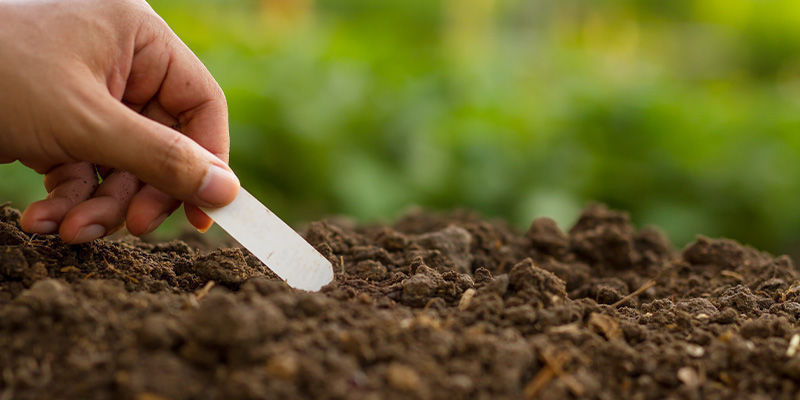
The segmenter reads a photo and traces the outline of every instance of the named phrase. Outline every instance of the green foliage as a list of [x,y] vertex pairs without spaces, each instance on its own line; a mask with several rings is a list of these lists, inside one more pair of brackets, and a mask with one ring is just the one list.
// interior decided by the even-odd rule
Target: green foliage
[[[463,205],[525,225],[537,215],[555,216],[562,226],[570,223],[584,203],[595,199],[631,211],[636,221],[662,226],[679,245],[699,233],[730,236],[773,251],[793,251],[800,228],[800,162],[800,5],[790,0],[763,2],[752,0],[612,1],[434,0],[282,0],[242,1],[154,0],[150,3],[207,65],[227,94],[231,113],[232,161],[244,184],[280,214],[298,222],[337,212],[365,219],[390,218],[413,203],[443,210]],[[28,192],[27,176],[0,185],[0,195],[7,197]]]

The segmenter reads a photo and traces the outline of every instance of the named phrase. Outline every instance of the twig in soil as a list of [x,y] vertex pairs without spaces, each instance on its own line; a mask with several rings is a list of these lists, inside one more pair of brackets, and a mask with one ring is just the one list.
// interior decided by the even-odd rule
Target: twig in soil
[[552,363],[546,363],[524,388],[524,394],[526,399],[534,399],[541,390],[555,377],[555,373],[552,368],[555,365],[559,366],[565,362],[561,357],[557,357]]
[[505,272],[506,265],[506,261],[504,259],[499,265],[497,269],[499,275],[499,273],[501,273]]
[[198,301],[200,300],[208,294],[211,289],[215,286],[215,282],[211,280],[210,280],[200,289],[195,293],[195,297]]
[[31,234],[27,241],[25,245],[27,246],[31,246],[34,244],[39,244],[39,241],[37,241],[39,235],[34,233],[35,234]]
[[568,374],[561,368],[565,362],[569,360],[570,356],[566,353],[562,353],[565,357],[565,361],[555,366],[553,358],[546,354],[542,354],[542,357],[558,379],[562,381],[573,394],[578,398],[582,397],[584,393],[584,389],[581,383],[572,376]]
[[436,304],[438,298],[436,297],[431,297],[426,303],[423,308],[423,310],[427,310],[431,308],[434,304]]
[[587,324],[589,328],[602,334],[607,339],[611,341],[620,339],[623,335],[618,322],[610,316],[598,313],[592,312],[589,317]]
[[340,256],[340,262],[341,274],[344,275],[345,273],[345,268],[343,260],[343,256]]
[[728,270],[724,270],[720,272],[721,275],[735,279],[739,281],[744,281],[744,277],[740,274],[733,271]]
[[63,273],[74,272],[78,273],[82,272],[81,270],[74,266],[65,266],[60,269],[60,272]]
[[650,288],[656,285],[656,279],[651,279],[644,284],[633,292],[616,302],[611,305],[612,309],[618,307],[623,304],[638,296],[645,291]]
[[123,277],[128,279],[132,282],[136,284],[140,283],[139,282],[138,279],[123,272],[119,270],[110,263],[103,256],[103,261],[105,262],[106,268],[114,272]]
[[786,299],[796,298],[798,294],[799,291],[800,293],[800,286],[797,281],[794,281],[785,291],[781,292],[780,297],[780,301],[783,302],[788,300]]
[[577,397],[581,397],[584,392],[583,386],[571,376],[565,373],[562,367],[570,358],[569,353],[563,352],[553,357],[543,353],[540,355],[545,364],[528,384],[524,387],[524,394],[527,400],[535,398],[540,391],[546,387],[553,378],[557,378],[562,381],[573,394]]

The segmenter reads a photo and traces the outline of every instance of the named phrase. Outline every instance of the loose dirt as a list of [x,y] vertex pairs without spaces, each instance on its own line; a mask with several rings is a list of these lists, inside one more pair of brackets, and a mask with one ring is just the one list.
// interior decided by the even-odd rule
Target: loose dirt
[[199,250],[182,242],[149,244],[134,238],[67,247],[51,236],[30,236],[19,229],[17,211],[0,208],[0,399],[239,399],[294,398],[387,399],[395,398],[448,399],[542,398],[637,399],[795,399],[800,387],[800,277],[790,258],[772,256],[729,240],[700,238],[679,252],[655,229],[634,230],[626,215],[598,205],[587,208],[566,234],[550,219],[537,219],[525,233],[466,212],[443,214],[411,213],[392,226],[357,226],[342,219],[311,223],[303,235],[335,264],[336,280],[320,293],[297,292],[287,287],[246,251],[237,248]]

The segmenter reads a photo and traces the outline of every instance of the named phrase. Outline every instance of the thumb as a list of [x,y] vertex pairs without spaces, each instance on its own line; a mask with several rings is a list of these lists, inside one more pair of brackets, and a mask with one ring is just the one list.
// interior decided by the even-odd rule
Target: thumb
[[227,164],[190,138],[177,131],[143,116],[130,109],[118,101],[108,101],[104,103],[109,124],[82,135],[86,140],[79,141],[84,143],[70,152],[82,160],[127,171],[133,174],[139,179],[180,200],[202,207],[221,207],[233,201],[237,194],[240,185],[238,179]]

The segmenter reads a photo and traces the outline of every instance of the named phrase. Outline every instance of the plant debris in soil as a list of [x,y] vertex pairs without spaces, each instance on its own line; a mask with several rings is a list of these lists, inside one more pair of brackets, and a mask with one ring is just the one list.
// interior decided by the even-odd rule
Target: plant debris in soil
[[336,280],[317,294],[291,290],[244,249],[200,250],[178,241],[151,245],[135,238],[68,246],[51,236],[27,235],[18,228],[19,213],[5,206],[0,213],[0,399],[130,399],[137,400],[309,398],[532,399],[713,399],[730,398],[795,399],[800,387],[799,274],[788,256],[775,257],[729,240],[702,237],[679,252],[655,229],[634,230],[626,214],[593,204],[567,233],[547,218],[535,220],[525,233],[463,211],[442,214],[411,212],[391,226],[359,226],[342,219],[311,223],[303,235],[335,265]]

